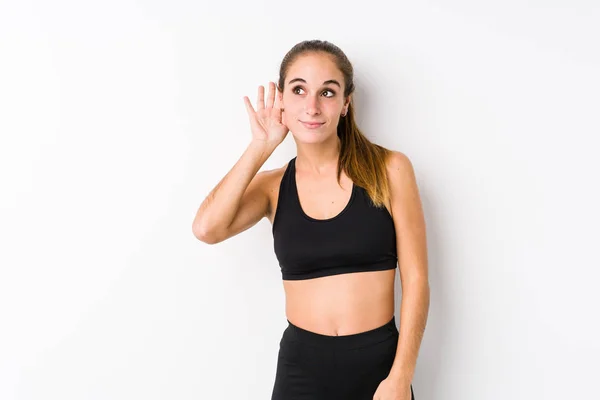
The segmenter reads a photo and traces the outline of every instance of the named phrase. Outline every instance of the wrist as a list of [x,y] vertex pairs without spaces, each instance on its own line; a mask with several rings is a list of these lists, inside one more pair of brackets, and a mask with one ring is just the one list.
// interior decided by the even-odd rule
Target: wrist
[[249,147],[257,148],[257,149],[269,151],[272,151],[280,144],[275,142],[266,140],[256,139],[252,139],[249,145]]
[[409,370],[397,368],[397,369],[392,368],[389,374],[389,378],[395,381],[406,384],[410,384],[412,381],[412,375]]
[[253,139],[247,147],[246,151],[253,154],[260,159],[261,164],[265,162],[270,156],[278,145],[267,141]]

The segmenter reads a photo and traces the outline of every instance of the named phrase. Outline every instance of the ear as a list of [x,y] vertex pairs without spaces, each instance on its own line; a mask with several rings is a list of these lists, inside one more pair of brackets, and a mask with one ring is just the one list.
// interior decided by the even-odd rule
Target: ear
[[283,97],[283,93],[278,90],[277,89],[277,93],[278,99],[277,97],[277,102],[280,108],[284,109]]
[[344,114],[347,114],[348,112],[349,106],[351,102],[352,98],[352,94],[348,95],[344,104]]
[[350,102],[351,104],[352,96],[354,94],[349,94],[351,95],[348,95],[344,106],[346,109],[347,110],[349,106]]

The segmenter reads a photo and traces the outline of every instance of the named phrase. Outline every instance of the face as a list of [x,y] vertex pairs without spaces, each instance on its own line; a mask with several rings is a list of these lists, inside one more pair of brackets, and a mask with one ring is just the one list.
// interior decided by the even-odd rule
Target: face
[[[323,142],[336,136],[337,126],[342,113],[346,115],[351,96],[343,97],[344,82],[343,75],[329,55],[320,53],[303,55],[293,62],[287,73],[281,102],[285,110],[283,114],[283,121],[293,134],[297,140],[308,143],[314,143]],[[319,123],[319,125],[312,125],[308,123]]]

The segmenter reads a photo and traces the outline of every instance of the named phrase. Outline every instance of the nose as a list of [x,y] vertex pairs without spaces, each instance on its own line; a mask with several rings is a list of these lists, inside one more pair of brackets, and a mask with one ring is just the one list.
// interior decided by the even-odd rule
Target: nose
[[320,114],[320,109],[319,100],[318,96],[307,96],[305,102],[305,112],[309,115],[316,115]]

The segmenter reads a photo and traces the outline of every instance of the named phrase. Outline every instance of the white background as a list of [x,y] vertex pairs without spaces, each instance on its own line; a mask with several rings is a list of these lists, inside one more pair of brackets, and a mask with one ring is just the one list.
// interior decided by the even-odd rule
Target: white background
[[[408,155],[415,168],[427,219],[431,307],[413,384],[417,400],[598,399],[600,365],[599,214],[600,6],[591,1],[429,1],[395,2],[380,1],[226,2],[109,0],[101,2],[4,0],[0,10],[0,400],[107,399],[269,399],[272,390],[279,340],[286,325],[283,290],[268,220],[215,247],[199,242],[191,232],[192,219],[202,200],[242,154],[251,137],[243,96],[255,102],[257,86],[276,80],[281,59],[294,44],[305,39],[327,39],[344,49],[356,71],[358,125],[371,140]],[[280,167],[295,155],[295,145],[290,135],[262,168]]]

